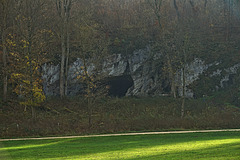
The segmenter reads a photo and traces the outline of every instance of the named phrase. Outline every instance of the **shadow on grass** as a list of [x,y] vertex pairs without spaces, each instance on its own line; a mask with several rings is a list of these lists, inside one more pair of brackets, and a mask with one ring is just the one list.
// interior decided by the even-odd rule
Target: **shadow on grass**
[[[14,141],[8,142],[4,142],[5,147],[0,150],[8,151],[13,159],[41,159],[50,158],[57,159],[65,157],[66,158],[79,159],[83,158],[86,159],[91,156],[93,157],[100,156],[104,156],[110,154],[116,153],[131,154],[131,150],[134,153],[157,147],[162,147],[168,149],[167,145],[168,146],[180,146],[180,150],[167,150],[160,152],[153,151],[145,155],[143,153],[139,156],[135,155],[131,155],[123,159],[130,159],[134,160],[141,159],[158,159],[165,156],[166,158],[170,157],[171,160],[175,156],[180,156],[185,153],[191,158],[197,152],[199,156],[204,157],[204,155],[210,156],[216,152],[220,151],[220,153],[225,152],[220,149],[223,147],[227,147],[232,150],[232,147],[237,147],[239,153],[239,144],[231,143],[215,145],[213,147],[209,147],[197,149],[190,149],[186,151],[182,151],[181,145],[191,143],[207,143],[213,141],[218,141],[230,139],[235,139],[239,140],[240,136],[239,132],[219,132],[217,133],[204,133],[182,134],[154,135],[125,136],[107,137],[78,138],[74,139],[48,140]],[[111,157],[105,158],[104,157],[101,159],[118,159],[110,156]]]
[[12,159],[8,151],[3,149],[4,147],[5,149],[5,147],[1,141],[0,144],[0,159],[3,160],[11,160]]

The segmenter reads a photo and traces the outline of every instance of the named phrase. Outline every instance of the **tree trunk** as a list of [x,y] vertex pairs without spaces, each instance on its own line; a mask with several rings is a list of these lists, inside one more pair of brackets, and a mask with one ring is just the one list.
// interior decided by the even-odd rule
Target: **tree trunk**
[[65,73],[65,94],[67,97],[68,87],[68,76],[69,62],[70,47],[70,42],[69,38],[70,40],[69,29],[69,24],[67,24],[67,43],[66,41],[67,45],[67,49],[66,58]]
[[92,107],[91,100],[90,97],[91,99],[90,95],[91,93],[90,92],[90,88],[88,83],[88,114],[89,126],[89,130],[92,126]]
[[65,48],[66,50],[65,45],[65,41],[64,28],[61,35],[61,41],[62,55],[61,59],[60,74],[60,97],[63,98],[64,96],[64,76],[65,60]]
[[204,9],[206,9],[208,0],[205,0],[204,5]]
[[183,80],[182,85],[182,98],[181,113],[181,118],[185,117],[184,116],[185,110],[185,84],[186,86],[185,81],[185,64],[182,70],[182,77],[183,75],[182,80]]
[[180,14],[176,0],[173,0],[174,6],[175,9],[177,14],[178,20],[180,19]]
[[[31,103],[32,115],[32,119],[35,120],[35,113],[34,108],[35,110],[34,106],[32,106],[34,102],[34,91],[33,82],[34,76],[33,78],[34,71],[34,67],[32,61],[33,61],[32,44],[33,46],[32,42],[33,30],[32,25],[32,21],[31,23],[29,19],[28,22],[28,36],[27,40],[29,44],[28,45],[27,52],[28,52],[27,54],[29,59],[29,63],[30,79],[30,100],[32,104]],[[27,6],[28,7],[30,7],[29,3]],[[31,12],[28,13],[31,14]]]
[[5,32],[7,28],[7,6],[9,5],[5,4],[8,2],[2,2],[3,10],[3,17],[2,28],[3,26],[2,31],[2,45],[3,53],[2,57],[3,63],[3,67],[2,71],[3,75],[3,101],[6,102],[7,100],[7,95],[8,85],[7,68],[7,56],[6,39],[5,34],[6,34]]
[[167,60],[169,71],[169,77],[170,75],[169,79],[170,77],[171,89],[171,93],[175,99],[177,97],[176,94],[176,89],[175,78],[174,73],[170,60],[169,55],[167,55]]
[[[63,98],[67,92],[67,85],[68,63],[69,45],[69,37],[68,26],[68,22],[71,6],[71,0],[56,0],[56,4],[57,10],[62,22],[61,25],[62,29],[61,30],[61,47],[62,53],[60,71],[60,78],[59,76],[60,82],[60,87],[59,85],[60,91],[60,97]],[[67,49],[66,46],[66,37],[67,39]],[[67,51],[67,56],[66,54]],[[65,77],[65,81],[64,79]]]
[[89,129],[91,128],[92,124],[92,106],[91,99],[90,95],[91,97],[90,84],[90,77],[88,75],[87,68],[86,59],[84,56],[83,60],[84,70],[87,82],[86,81],[87,85],[87,92],[86,90],[87,94],[87,99],[88,113],[88,117]]
[[36,114],[35,107],[33,106],[31,106],[32,118],[33,121],[37,120],[36,119]]
[[[7,100],[7,96],[8,84],[7,69],[7,50],[5,44],[5,38],[3,35],[2,37],[3,53],[2,60],[3,58],[3,101],[6,102]],[[3,32],[2,34],[4,34]]]
[[187,50],[187,44],[186,44],[188,40],[185,40],[184,44],[183,57],[183,62],[182,77],[183,75],[182,80],[182,99],[181,114],[181,118],[183,118],[185,113],[185,101],[186,95],[185,97],[186,93],[186,74],[185,76],[186,72],[186,67],[185,69],[186,65],[187,62],[186,61],[187,56],[186,58],[187,54],[186,56]]
[[176,89],[176,85],[174,79],[173,80],[171,83],[171,91],[174,98],[177,98]]

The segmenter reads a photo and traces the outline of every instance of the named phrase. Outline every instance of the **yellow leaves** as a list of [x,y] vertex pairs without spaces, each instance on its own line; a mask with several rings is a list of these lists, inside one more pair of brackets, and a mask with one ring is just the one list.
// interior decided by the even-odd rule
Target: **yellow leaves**
[[19,21],[23,20],[24,21],[32,19],[30,17],[26,17],[22,15],[21,16],[20,14],[16,16],[15,19],[15,20],[19,20]]
[[[35,88],[34,86],[32,93],[32,97],[31,95],[28,96],[31,96],[24,101],[19,103],[22,105],[29,106],[39,106],[40,104],[41,103],[45,101],[46,97],[43,93],[41,88],[37,88],[39,87]],[[30,98],[31,97],[33,98]]]
[[12,39],[13,39],[13,35],[12,34],[8,34],[8,36]]
[[214,27],[214,24],[209,24],[209,27]]
[[26,84],[30,85],[30,81],[28,80],[23,80],[22,82]]
[[17,54],[13,52],[8,53],[12,56],[17,57],[18,57],[18,54]]
[[46,97],[43,92],[41,85],[41,80],[37,78],[31,85],[31,82],[28,80],[22,80],[22,82],[17,84],[16,88],[14,90],[15,93],[23,97],[24,97],[25,101],[21,102],[20,103],[20,104],[30,106],[37,106],[41,103],[45,101]]
[[18,73],[12,73],[11,78],[12,79],[18,79],[23,77],[23,75]]
[[52,30],[42,29],[43,30],[38,30],[38,33],[43,34],[47,34],[51,37],[54,36],[54,32]]
[[38,31],[41,33],[46,33],[48,31],[45,29],[43,29]]
[[16,45],[16,44],[13,40],[9,39],[6,39],[6,44],[11,47],[15,47]]
[[19,20],[20,19],[20,15],[17,15],[15,18],[15,20]]
[[46,97],[43,93],[41,88],[34,88],[33,91],[34,89],[33,95],[34,99],[37,104],[41,103],[45,101]]
[[15,83],[15,87],[13,91],[18,95],[22,97],[23,101],[19,104],[30,106],[37,106],[45,100],[46,98],[43,92],[42,85],[42,79],[39,77],[41,76],[38,70],[39,66],[39,63],[35,60],[30,61],[30,58],[28,56],[24,56],[22,60],[23,64],[22,62],[23,65],[20,70],[16,70],[15,72],[17,73],[12,73],[11,76],[11,80],[14,85]]
[[20,41],[22,45],[22,48],[27,48],[29,46],[29,42],[25,40],[22,40]]

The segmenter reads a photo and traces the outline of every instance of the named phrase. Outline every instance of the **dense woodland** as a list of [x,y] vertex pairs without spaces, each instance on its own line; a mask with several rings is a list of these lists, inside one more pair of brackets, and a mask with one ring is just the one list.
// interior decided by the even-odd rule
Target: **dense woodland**
[[[239,103],[230,103],[234,108],[223,108],[230,106],[223,101],[217,103],[218,98],[209,100],[190,100],[186,103],[184,89],[181,97],[176,96],[176,86],[174,78],[180,68],[184,75],[186,65],[195,58],[200,58],[207,62],[218,61],[226,68],[240,62],[240,0],[0,0],[0,44],[1,66],[0,84],[1,114],[9,116],[15,111],[23,112],[16,117],[11,119],[6,118],[11,125],[18,126],[11,130],[17,129],[22,136],[38,134],[39,131],[26,131],[26,128],[31,127],[28,123],[35,121],[32,127],[36,126],[36,118],[42,116],[44,111],[54,115],[49,119],[44,123],[54,122],[50,128],[57,128],[57,131],[46,131],[41,134],[70,134],[62,130],[60,122],[75,125],[80,119],[86,126],[65,126],[78,129],[71,132],[82,133],[91,128],[101,132],[150,129],[183,127],[188,128],[227,127],[231,121],[232,127],[240,126],[235,121],[239,114]],[[150,45],[153,63],[161,63],[164,67],[164,73],[171,87],[171,96],[159,103],[168,108],[159,109],[154,103],[149,109],[147,101],[144,109],[144,103],[137,102],[128,99],[122,100],[104,100],[105,93],[98,84],[98,80],[101,76],[96,68],[95,72],[90,75],[87,71],[87,63],[90,62],[100,67],[104,59],[112,54],[131,55],[135,49],[145,48]],[[41,66],[46,63],[53,64],[60,64],[60,84],[59,98],[65,103],[59,104],[54,97],[47,100],[43,90],[42,83]],[[79,98],[67,96],[68,83],[67,78],[69,65],[77,59],[81,58],[85,64],[77,79],[86,85],[85,95],[80,95]],[[229,121],[216,125],[204,125],[202,121],[209,122],[207,110],[209,106],[220,107],[219,120],[223,110],[231,117]],[[199,110],[206,116],[204,121],[193,116],[190,123],[185,118],[181,124],[174,124],[180,119],[168,118],[153,127],[146,128],[143,124],[150,124],[169,115],[182,118],[198,112]],[[229,95],[233,94],[239,99],[240,95],[238,82],[231,92],[225,91]],[[11,136],[7,122],[0,127],[4,129],[0,136]],[[206,88],[211,88],[211,83],[192,86],[193,90],[200,90]],[[154,62],[154,55],[161,53],[161,62]],[[197,111],[190,110],[191,105],[200,106]],[[133,113],[139,115],[138,119],[129,119],[124,116],[134,117]],[[25,128],[19,129],[19,123],[26,123]],[[71,115],[56,118],[63,112]],[[208,113],[219,113],[212,107]],[[69,122],[65,122],[64,118],[75,117]],[[111,126],[103,127],[107,122],[115,124]],[[134,128],[132,124],[138,124],[143,127]],[[240,76],[236,76],[235,81],[240,82]],[[141,109],[149,118],[142,115]],[[116,115],[110,111],[117,110]],[[139,108],[135,107],[135,103],[140,105]],[[142,118],[148,122],[142,123]],[[28,134],[22,134],[24,129]],[[172,125],[165,126],[165,122]],[[108,116],[103,114],[109,111]],[[26,114],[31,114],[30,119]],[[236,114],[232,120],[232,114]],[[44,124],[43,120],[39,128]],[[123,127],[117,128],[118,124]],[[118,103],[122,105],[117,108]],[[153,113],[160,113],[154,116]],[[21,117],[26,117],[26,121]],[[171,123],[167,120],[171,119]]]

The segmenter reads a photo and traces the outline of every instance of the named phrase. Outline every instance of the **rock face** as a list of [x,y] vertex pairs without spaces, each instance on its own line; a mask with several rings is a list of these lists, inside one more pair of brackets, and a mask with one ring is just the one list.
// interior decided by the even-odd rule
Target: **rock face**
[[45,64],[42,67],[42,72],[43,86],[43,90],[46,95],[50,96],[54,95],[58,95],[59,93],[59,85],[56,84],[59,84],[59,73],[60,67],[59,65],[55,66],[50,64],[49,65]]
[[[145,49],[138,50],[134,52],[131,56],[127,57],[117,54],[109,56],[103,63],[100,71],[104,81],[110,86],[109,94],[113,96],[160,96],[165,95],[170,93],[170,85],[168,79],[163,74],[163,68],[160,62],[161,60],[161,56],[160,54],[154,57],[150,56],[150,48],[146,47]],[[212,72],[208,77],[213,78],[220,75],[222,76],[216,88],[221,88],[225,87],[230,80],[233,74],[234,76],[240,67],[240,64],[236,64],[229,68],[223,70],[216,67],[220,64],[217,61],[211,64],[207,64],[202,60],[196,58],[193,62],[189,63],[186,67],[186,97],[193,97],[194,95],[193,91],[191,90],[189,86],[196,81],[200,81],[200,76],[205,74],[205,73],[210,67],[215,66],[217,69]],[[53,66],[55,65],[45,64],[42,67],[43,88],[46,95],[50,96],[59,94],[59,65]],[[68,95],[76,95],[82,93],[83,87],[80,82],[76,78],[77,74],[81,72],[81,68],[83,65],[82,59],[78,59],[73,63],[69,66],[68,83],[69,83],[68,90]],[[183,75],[180,69],[175,78],[176,83],[178,87],[178,93],[181,97],[182,89],[182,83]],[[88,66],[88,72],[90,73],[95,69],[94,65],[90,64]],[[224,71],[225,75],[223,77],[222,74]]]

